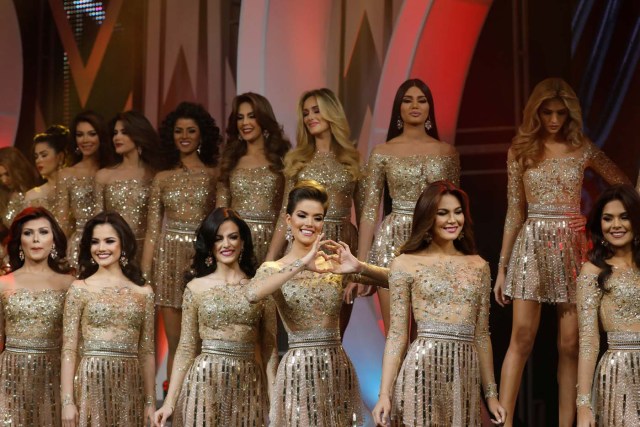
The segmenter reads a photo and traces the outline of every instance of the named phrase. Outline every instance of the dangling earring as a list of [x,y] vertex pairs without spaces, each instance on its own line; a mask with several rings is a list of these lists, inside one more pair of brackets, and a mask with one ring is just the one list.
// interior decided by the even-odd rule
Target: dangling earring
[[95,265],[97,264],[95,260],[96,259],[90,258],[90,264]]
[[264,139],[268,139],[270,135],[269,131],[265,129],[264,131],[263,129],[263,135]]
[[285,234],[285,238],[290,244],[294,239],[292,232],[291,226],[287,226],[286,235]]
[[465,237],[464,231],[461,231],[458,237],[457,238],[458,241],[460,241],[464,239],[464,235]]
[[210,254],[208,257],[206,257],[204,262],[207,267],[211,267],[212,266],[214,261],[213,262],[213,258]]
[[427,245],[431,243],[432,239],[431,233],[429,232],[428,231],[425,235],[423,240]]
[[141,147],[137,147],[137,151],[139,156],[143,155],[142,154],[142,149]]
[[238,136],[238,141],[240,142],[244,142],[244,140],[240,134]]
[[81,155],[82,152],[81,151],[79,147],[77,146],[75,150],[75,154],[80,155]]
[[58,255],[58,253],[54,243],[53,245],[52,243],[52,247],[49,255],[52,260],[53,260],[57,259]]
[[433,126],[431,120],[428,118],[425,122],[424,126],[427,131],[431,130]]
[[606,248],[609,246],[609,242],[603,238],[600,243],[601,243],[602,246]]
[[128,265],[129,261],[126,256],[126,252],[124,251],[121,252],[121,256],[119,259],[120,264],[122,268],[126,267]]
[[398,130],[402,130],[403,128],[403,124],[404,124],[402,119],[400,118],[402,117],[398,117],[396,124]]
[[20,246],[18,256],[21,261],[24,261],[25,260],[25,256],[22,248]]
[[197,150],[198,155],[202,154],[201,153],[201,147],[202,143],[200,142],[198,146],[196,152]]

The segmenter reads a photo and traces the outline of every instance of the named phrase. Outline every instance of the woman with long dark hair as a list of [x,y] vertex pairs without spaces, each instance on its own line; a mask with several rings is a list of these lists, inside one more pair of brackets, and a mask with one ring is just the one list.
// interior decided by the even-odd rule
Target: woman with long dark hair
[[154,296],[151,287],[147,285],[135,260],[137,247],[135,236],[128,224],[118,213],[107,211],[95,216],[86,223],[79,249],[79,277],[68,291],[64,308],[61,382],[63,427],[98,425],[103,426],[138,427],[152,420],[156,401],[155,380],[154,315]]
[[[155,414],[155,425],[161,427],[175,411],[173,426],[263,426],[267,424],[268,403],[277,363],[275,307],[270,299],[252,305],[242,295],[249,280],[255,274],[256,264],[253,252],[250,227],[232,209],[217,208],[205,218],[198,230],[195,245],[196,250],[189,282],[184,294],[182,329],[167,396],[163,405]],[[196,354],[200,343],[201,353]]]
[[7,248],[12,272],[0,278],[0,372],[0,418],[9,425],[38,426],[60,426],[60,337],[62,333],[62,318],[65,294],[73,279],[65,262],[66,238],[51,214],[45,208],[35,207],[26,209],[18,214],[11,225],[7,242]]
[[16,211],[7,216],[7,211],[9,203],[12,198],[25,193],[30,189],[36,186],[40,181],[40,177],[32,163],[30,163],[20,150],[14,147],[5,147],[0,149],[0,219],[4,222],[7,227],[11,224],[11,217],[15,216]]
[[[640,383],[640,195],[629,185],[617,185],[604,190],[592,209],[587,223],[593,245],[589,253],[589,261],[583,265],[577,287],[577,299],[579,326],[579,351],[577,397],[577,427],[614,426],[619,427],[640,425],[640,395],[637,388]],[[600,324],[607,335],[608,349],[597,364],[600,347]]]

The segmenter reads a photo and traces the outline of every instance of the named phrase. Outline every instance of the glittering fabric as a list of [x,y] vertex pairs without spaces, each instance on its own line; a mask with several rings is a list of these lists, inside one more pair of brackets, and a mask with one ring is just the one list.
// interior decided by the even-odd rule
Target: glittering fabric
[[117,180],[107,184],[96,183],[95,188],[96,213],[106,210],[113,210],[119,213],[127,222],[136,236],[137,246],[137,250],[136,261],[140,262],[147,224],[147,216],[151,181],[147,180],[130,179],[128,180]]
[[[213,186],[214,176],[206,169],[193,170],[180,168],[167,172],[159,173],[153,180],[148,210],[147,237],[153,246],[154,255],[151,270],[145,272],[155,289],[156,305],[177,308],[181,308],[184,285],[184,273],[189,270],[194,252],[193,243],[196,231],[202,221],[213,207]],[[166,221],[163,228],[163,217]]]
[[145,392],[141,375],[146,363],[154,363],[154,298],[152,293],[144,294],[126,287],[111,287],[92,290],[87,288],[72,286],[68,292],[65,304],[62,355],[64,363],[75,364],[82,343],[82,357],[78,364],[74,384],[75,402],[78,408],[80,426],[94,425],[131,427],[144,425],[144,398]]
[[61,426],[60,403],[60,339],[62,328],[62,318],[64,299],[66,291],[49,290],[33,291],[24,288],[4,291],[0,296],[4,321],[4,333],[6,337],[5,349],[0,356],[0,424],[12,426]]
[[56,192],[55,188],[46,194],[42,193],[41,187],[36,187],[30,190],[34,192],[35,196],[29,196],[32,198],[26,202],[24,193],[14,193],[9,201],[5,215],[5,224],[10,225],[17,214],[27,207],[43,207],[53,213],[55,212],[56,200]]
[[[581,188],[585,169],[590,166],[610,184],[629,182],[620,170],[591,142],[586,142],[583,150],[579,155],[561,158],[548,158],[525,170],[519,163],[512,159],[508,161],[508,207],[504,231],[504,240],[516,242],[512,248],[507,248],[510,261],[505,284],[505,294],[514,298],[550,303],[565,302],[575,302],[575,292],[576,278],[585,257],[586,242],[582,234],[568,228],[568,215],[580,213]],[[529,213],[525,224],[527,205]]]
[[57,187],[56,218],[67,236],[69,235],[67,257],[69,262],[72,267],[77,268],[78,253],[80,240],[86,223],[93,215],[95,211],[95,196],[94,192],[95,186],[94,176],[82,177],[68,176],[59,180]]
[[[242,296],[241,285],[231,285],[212,280],[213,286],[204,291],[194,292],[187,288],[184,294],[182,329],[181,336],[174,363],[174,370],[185,376],[179,396],[167,396],[167,402],[173,406],[175,401],[176,414],[174,420],[175,425],[211,427],[220,426],[267,426],[268,398],[265,366],[274,373],[277,362],[275,305],[269,300],[251,304]],[[260,362],[256,357],[256,346],[264,359]],[[197,356],[198,340],[202,340],[201,353]]]
[[[489,380],[487,385],[494,382],[491,346],[488,324],[489,316],[490,276],[488,264],[476,256],[438,257],[403,256],[403,261],[392,265],[389,281],[391,296],[391,324],[385,348],[385,362],[401,369],[396,380],[394,395],[393,416],[405,425],[418,426],[481,426],[480,398],[481,371]],[[403,359],[408,340],[410,310],[418,324],[418,338],[414,341]],[[407,257],[416,258],[420,261],[407,261]]]
[[275,173],[267,166],[252,168],[235,168],[230,174],[228,186],[221,182],[218,183],[216,206],[221,207],[229,207],[237,211],[250,227],[252,234],[252,239],[254,250],[258,263],[262,263],[267,253],[282,202],[284,188],[284,177],[279,173]]
[[[354,368],[340,343],[339,320],[342,301],[343,279],[340,275],[315,273],[304,270],[284,284],[281,289],[272,295],[289,337],[290,348],[280,362],[273,393],[274,399],[271,403],[270,416],[271,425],[286,427],[325,426],[340,427],[363,425],[362,407],[357,376]],[[266,262],[260,268],[249,286],[259,286],[262,279],[279,271],[282,266],[276,262]]]
[[[640,331],[640,271],[630,268],[621,270],[615,268],[605,284],[605,293],[597,285],[597,274],[582,274],[578,281],[578,293],[579,345],[580,369],[578,375],[578,394],[586,394],[592,389],[593,408],[599,426],[640,426]],[[607,332],[608,349],[595,367],[599,352],[600,333],[599,324]]]
[[372,153],[368,163],[366,173],[364,203],[362,212],[363,220],[375,225],[381,200],[386,184],[393,203],[393,211],[384,218],[377,232],[369,254],[369,261],[375,265],[387,267],[393,259],[399,248],[406,241],[410,234],[413,211],[418,198],[423,190],[432,182],[446,179],[458,185],[460,174],[459,156],[449,155],[414,155],[403,157]]

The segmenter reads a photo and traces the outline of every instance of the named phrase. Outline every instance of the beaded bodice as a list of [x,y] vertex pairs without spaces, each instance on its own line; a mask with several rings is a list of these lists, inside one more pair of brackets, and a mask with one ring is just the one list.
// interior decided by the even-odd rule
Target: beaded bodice
[[254,168],[234,168],[229,177],[229,187],[219,182],[217,194],[216,206],[230,207],[249,219],[253,216],[260,218],[270,218],[275,221],[282,203],[284,182],[283,174],[272,172],[268,165]]
[[53,290],[49,289],[34,291],[24,288],[3,290],[0,294],[4,319],[4,333],[7,338],[16,338],[22,340],[59,340],[62,332],[62,317],[66,290]]

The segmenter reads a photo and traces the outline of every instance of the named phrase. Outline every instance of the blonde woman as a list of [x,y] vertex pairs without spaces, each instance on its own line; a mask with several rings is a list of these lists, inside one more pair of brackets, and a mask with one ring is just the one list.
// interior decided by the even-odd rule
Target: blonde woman
[[584,229],[585,220],[580,214],[581,189],[585,168],[590,167],[611,184],[629,181],[609,158],[583,135],[581,111],[578,99],[569,85],[560,78],[550,78],[539,83],[534,89],[525,108],[523,121],[508,153],[508,206],[498,273],[494,290],[497,302],[502,306],[513,301],[513,321],[510,345],[502,366],[501,387],[501,402],[508,414],[507,426],[512,425],[515,405],[523,369],[531,351],[539,324],[542,303],[556,304],[558,316],[558,342],[559,426],[571,426],[575,417],[575,407],[578,353],[578,324],[576,308],[576,278],[585,259],[587,247]]

